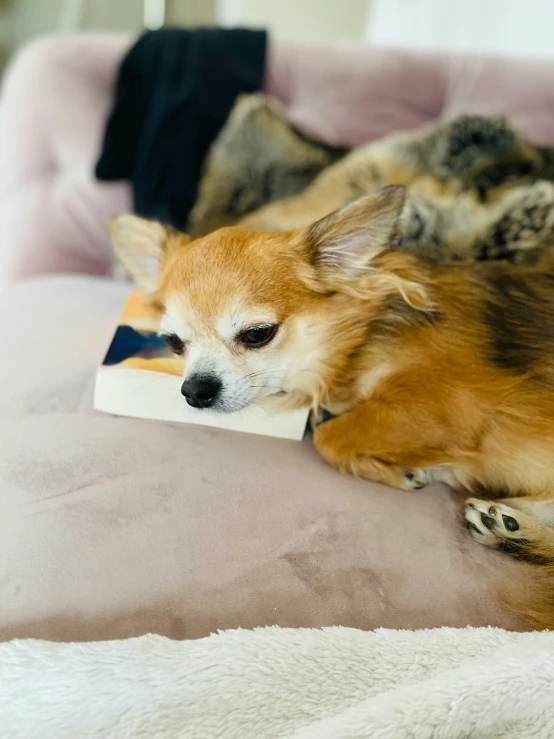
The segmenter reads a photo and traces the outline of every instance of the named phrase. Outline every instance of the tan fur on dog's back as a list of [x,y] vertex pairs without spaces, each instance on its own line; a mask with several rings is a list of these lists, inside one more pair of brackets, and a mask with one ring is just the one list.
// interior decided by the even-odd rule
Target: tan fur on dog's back
[[[501,262],[465,264],[431,264],[395,247],[401,237],[400,217],[404,202],[403,188],[390,187],[354,202],[307,228],[267,234],[231,226],[194,242],[171,233],[164,240],[159,228],[138,220],[116,223],[111,230],[127,265],[132,265],[133,242],[142,256],[148,241],[161,263],[161,275],[155,293],[165,312],[166,328],[180,337],[193,355],[198,343],[221,359],[250,386],[244,402],[272,403],[276,407],[310,404],[335,416],[316,428],[313,439],[323,458],[343,471],[409,490],[439,479],[466,493],[480,496],[467,503],[466,518],[472,535],[480,542],[535,565],[522,568],[522,582],[507,582],[503,598],[537,628],[554,628],[554,252],[554,247],[544,248],[537,264],[517,266]],[[239,339],[246,327],[266,322],[276,325],[275,338],[259,349],[246,349]]]
[[[436,313],[421,321],[397,299],[383,312],[383,303],[373,321],[373,336],[357,357],[327,400],[329,409],[344,412],[348,394],[376,374],[376,368],[388,368],[368,394],[366,409],[355,393],[357,409],[317,428],[314,441],[323,455],[342,470],[400,487],[404,470],[434,467],[437,480],[444,480],[463,492],[493,498],[515,496],[517,512],[521,506],[520,497],[545,502],[526,523],[526,541],[513,555],[536,564],[532,572],[522,572],[522,580],[499,584],[505,602],[536,628],[554,628],[554,530],[541,522],[554,508],[554,355],[548,353],[548,336],[535,333],[536,360],[519,370],[506,370],[491,361],[482,314],[485,305],[497,297],[489,291],[490,281],[520,277],[526,285],[535,285],[527,299],[533,321],[545,310],[554,318],[554,281],[544,277],[544,269],[553,270],[554,264],[549,254],[540,267],[515,268],[510,265],[490,263],[465,267],[425,267],[408,255],[386,253],[374,261],[375,270],[405,275],[426,286]],[[366,277],[368,301],[379,278],[378,274]],[[368,459],[378,459],[378,464],[368,464]],[[510,306],[499,304],[509,314]],[[337,352],[345,351],[337,341]],[[554,333],[554,320],[549,325]]]

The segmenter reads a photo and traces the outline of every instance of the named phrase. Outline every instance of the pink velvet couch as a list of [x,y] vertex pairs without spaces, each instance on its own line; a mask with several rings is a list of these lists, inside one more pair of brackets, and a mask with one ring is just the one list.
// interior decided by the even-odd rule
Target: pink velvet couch
[[[16,58],[5,77],[0,105],[0,490],[0,638],[27,637],[82,639],[125,637],[152,631],[179,638],[202,636],[218,628],[272,624],[291,626],[422,627],[496,624],[517,628],[522,626],[496,603],[496,583],[518,565],[480,548],[464,532],[457,497],[438,486],[411,495],[340,475],[319,459],[308,440],[296,444],[205,429],[103,416],[90,410],[94,371],[106,348],[127,289],[114,266],[105,228],[109,215],[131,209],[128,185],[96,183],[92,175],[118,65],[131,39],[107,35],[47,39],[33,43]],[[554,145],[554,63],[421,55],[389,50],[312,47],[275,43],[270,45],[266,90],[283,101],[293,122],[331,142],[356,145],[399,128],[408,128],[467,109],[509,114],[536,143]]]

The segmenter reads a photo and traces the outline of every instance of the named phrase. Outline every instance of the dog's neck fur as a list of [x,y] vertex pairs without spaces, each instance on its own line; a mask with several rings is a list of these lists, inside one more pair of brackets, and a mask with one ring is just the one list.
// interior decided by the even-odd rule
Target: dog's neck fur
[[330,312],[329,334],[333,336],[332,350],[326,358],[320,384],[307,393],[312,405],[322,407],[335,414],[343,413],[353,408],[367,397],[393,370],[392,358],[394,341],[400,330],[431,325],[438,316],[438,311],[432,300],[433,265],[427,265],[411,255],[387,249],[375,262],[375,266],[352,290],[353,294],[337,293],[333,297]]

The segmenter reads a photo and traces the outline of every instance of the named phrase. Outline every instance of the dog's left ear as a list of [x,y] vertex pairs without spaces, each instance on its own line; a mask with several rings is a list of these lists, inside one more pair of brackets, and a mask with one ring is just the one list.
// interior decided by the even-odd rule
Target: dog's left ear
[[138,288],[147,292],[157,291],[165,259],[178,248],[189,243],[190,238],[177,230],[157,222],[144,219],[134,215],[124,214],[111,219],[109,223],[109,231],[115,252],[123,265],[136,284]]
[[398,235],[398,221],[405,202],[405,190],[403,186],[391,185],[366,196],[361,197],[313,224],[304,231],[303,236],[308,249],[310,260],[323,278],[354,278],[368,270],[373,259],[388,247],[394,245]]

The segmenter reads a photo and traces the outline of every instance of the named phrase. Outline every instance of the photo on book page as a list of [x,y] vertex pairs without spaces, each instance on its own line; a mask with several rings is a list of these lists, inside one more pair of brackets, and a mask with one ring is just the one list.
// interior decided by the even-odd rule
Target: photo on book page
[[221,413],[189,407],[181,394],[181,387],[185,360],[174,355],[159,332],[159,315],[143,293],[135,291],[130,294],[103,362],[97,373],[95,385],[94,406],[96,410],[117,415],[194,424],[300,441],[304,435],[310,409],[302,409],[279,413],[270,413],[260,408],[253,407],[232,413]]

